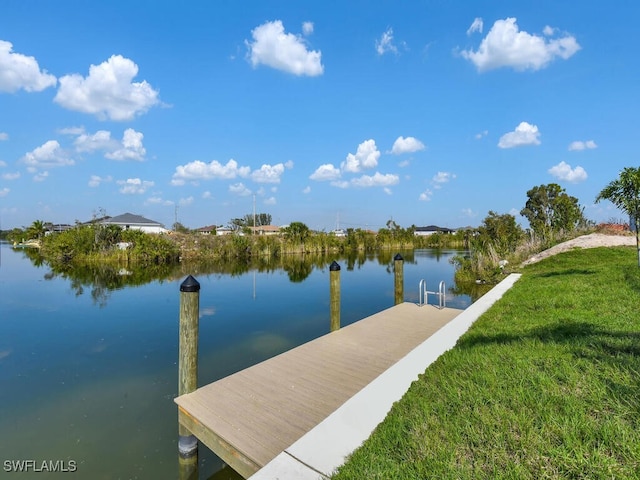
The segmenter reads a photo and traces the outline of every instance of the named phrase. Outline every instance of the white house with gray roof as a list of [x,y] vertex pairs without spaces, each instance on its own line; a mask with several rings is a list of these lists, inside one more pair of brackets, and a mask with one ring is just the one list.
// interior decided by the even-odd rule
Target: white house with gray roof
[[441,227],[434,225],[429,226],[421,227],[415,227],[414,235],[419,236],[426,236],[431,235],[437,233],[441,233],[450,234],[456,231],[445,227]]
[[126,213],[113,217],[108,217],[99,222],[105,225],[116,225],[124,229],[133,229],[140,230],[146,233],[166,233],[168,230],[160,223],[135,214]]

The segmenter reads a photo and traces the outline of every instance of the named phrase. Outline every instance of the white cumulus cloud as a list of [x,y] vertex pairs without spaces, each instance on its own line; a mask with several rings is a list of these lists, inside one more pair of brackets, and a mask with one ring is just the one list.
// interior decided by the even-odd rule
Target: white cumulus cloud
[[[299,76],[317,76],[323,74],[324,68],[321,62],[321,51],[308,50],[305,40],[300,36],[285,32],[282,21],[277,20],[272,22],[267,22],[255,28],[252,32],[253,42],[245,41],[248,51],[248,58],[253,67],[264,65]],[[303,31],[308,31],[308,27],[303,26]]]
[[398,184],[399,183],[399,179],[398,175],[392,174],[383,174],[376,172],[373,176],[367,175],[362,175],[361,177],[357,178],[351,180],[351,184],[358,187],[372,187],[381,186],[386,187]]
[[[309,178],[318,181],[329,181],[332,186],[340,188],[357,187],[372,187],[377,186],[388,187],[399,183],[399,176],[394,174],[381,174],[379,171],[372,175],[361,175],[360,177],[348,179],[342,178],[346,174],[362,173],[364,169],[372,169],[378,165],[378,160],[381,154],[372,138],[363,142],[359,145],[355,154],[349,153],[344,161],[341,163],[340,168],[336,167],[332,164],[324,164],[318,167],[315,171]],[[416,144],[408,141],[414,148]],[[391,193],[389,189],[387,193]]]
[[118,148],[115,150],[105,154],[106,158],[119,161],[128,160],[143,161],[146,154],[146,150],[142,142],[144,135],[130,128],[125,130],[122,141]]
[[59,79],[60,86],[54,100],[63,107],[72,110],[95,115],[100,119],[108,119],[118,121],[126,121],[146,112],[152,107],[159,103],[158,93],[147,81],[137,82],[131,81],[138,75],[138,66],[131,60],[120,55],[114,55],[99,65],[90,65],[89,74],[86,78],[78,74],[65,75]]
[[281,177],[285,170],[285,166],[283,163],[279,163],[274,165],[263,164],[258,170],[254,170],[251,174],[251,178],[254,182],[261,183],[279,183]]
[[441,185],[450,181],[456,178],[456,174],[448,172],[444,172],[440,171],[432,178],[432,182],[434,186],[434,188],[441,188]]
[[587,140],[589,141],[575,141],[570,144],[568,148],[569,151],[581,151],[587,149],[593,149],[597,148],[597,144],[592,140]]
[[504,134],[499,141],[498,146],[503,149],[529,145],[538,145],[541,143],[539,139],[540,133],[537,126],[526,122],[522,122],[516,127],[515,131]]
[[33,172],[38,169],[74,165],[74,160],[69,156],[67,152],[63,150],[58,142],[54,140],[50,140],[41,146],[25,154],[21,161],[26,164],[30,172]]
[[1,197],[5,197],[9,194],[10,190],[10,189],[5,187],[0,189],[0,199]]
[[0,132],[0,141],[5,141],[9,139],[9,135],[5,132]]
[[[503,20],[497,20],[481,43],[477,51],[465,50],[461,52],[462,57],[472,62],[480,72],[503,67],[510,67],[518,71],[529,70],[538,70],[545,67],[556,58],[567,59],[574,55],[581,47],[573,36],[567,35],[558,38],[547,38],[524,31],[520,31],[515,18],[507,18]],[[549,37],[556,31],[550,27],[545,27],[545,35]]]
[[358,147],[355,155],[350,153],[347,156],[345,160],[341,165],[343,171],[354,173],[358,173],[365,169],[373,168],[377,166],[380,153],[373,139],[369,139],[361,143]]
[[121,185],[120,193],[127,194],[141,194],[145,193],[148,189],[155,185],[153,181],[142,180],[139,178],[130,178],[125,180],[118,180],[116,184]]
[[313,180],[320,181],[333,181],[338,180],[341,176],[340,170],[331,164],[324,164],[319,166],[309,178]]
[[117,141],[113,140],[109,131],[104,130],[100,130],[93,134],[82,133],[74,140],[74,144],[76,151],[81,153],[88,152],[93,152],[99,150],[110,150],[115,148],[117,144]]
[[142,142],[144,135],[130,128],[124,131],[122,142],[111,138],[111,132],[104,130],[100,130],[93,134],[82,133],[75,139],[74,144],[77,152],[81,153],[99,151],[104,151],[105,158],[120,161],[130,160],[141,161],[145,159],[146,151]]
[[187,164],[177,166],[171,181],[172,185],[183,185],[187,181],[194,181],[216,179],[233,179],[237,177],[247,177],[250,173],[250,167],[244,166],[239,166],[235,160],[231,159],[224,165],[214,159],[208,164],[199,160],[194,161]]
[[407,153],[411,153],[423,150],[427,147],[419,140],[414,137],[407,137],[399,136],[395,141],[392,148],[391,153],[397,155]]
[[56,77],[39,68],[38,63],[34,57],[13,52],[13,44],[6,41],[0,40],[0,91],[12,93],[22,89],[28,92],[37,92],[56,85],[57,81]]
[[579,166],[573,168],[568,164],[563,161],[562,160],[559,164],[552,167],[548,170],[549,173],[560,180],[566,181],[572,183],[577,183],[586,180],[587,174],[583,167]]

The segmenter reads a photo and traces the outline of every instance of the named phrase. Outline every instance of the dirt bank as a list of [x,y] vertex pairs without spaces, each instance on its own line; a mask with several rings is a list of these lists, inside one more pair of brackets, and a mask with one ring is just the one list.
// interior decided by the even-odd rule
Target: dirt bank
[[635,234],[621,235],[613,235],[594,233],[588,235],[584,235],[557,245],[547,250],[540,252],[523,262],[522,266],[528,265],[557,254],[563,252],[577,248],[590,248],[601,247],[624,246],[636,246]]

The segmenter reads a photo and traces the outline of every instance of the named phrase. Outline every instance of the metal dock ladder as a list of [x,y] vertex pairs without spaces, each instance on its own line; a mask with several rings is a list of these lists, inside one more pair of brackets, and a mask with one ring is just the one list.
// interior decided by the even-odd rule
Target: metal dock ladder
[[428,294],[434,295],[438,297],[438,308],[442,309],[446,307],[446,287],[444,281],[440,281],[438,291],[428,291],[426,281],[425,279],[421,279],[419,283],[419,300],[418,305],[421,306],[428,304]]

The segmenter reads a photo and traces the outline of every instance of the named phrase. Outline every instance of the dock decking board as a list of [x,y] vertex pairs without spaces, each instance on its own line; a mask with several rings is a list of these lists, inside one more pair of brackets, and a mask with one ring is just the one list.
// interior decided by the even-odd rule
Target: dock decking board
[[457,309],[437,309],[431,306],[419,307],[412,303],[402,303],[217,381],[174,399],[179,406],[179,421],[224,461],[246,478],[270,461],[318,424],[355,394],[460,313]]

